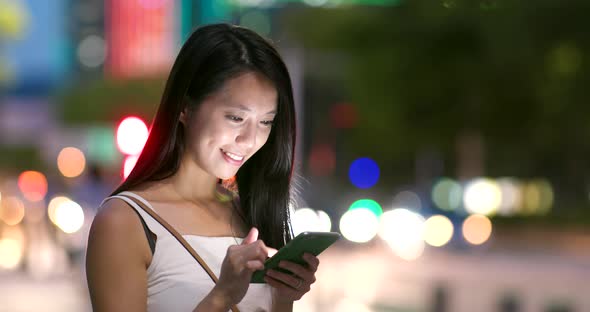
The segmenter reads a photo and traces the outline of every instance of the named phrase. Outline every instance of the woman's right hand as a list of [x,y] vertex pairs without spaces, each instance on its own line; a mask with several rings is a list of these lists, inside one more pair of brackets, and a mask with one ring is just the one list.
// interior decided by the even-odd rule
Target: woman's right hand
[[248,289],[253,271],[264,269],[264,261],[269,257],[276,253],[276,249],[266,246],[262,240],[258,240],[258,229],[252,228],[241,244],[230,246],[222,263],[219,279],[211,294],[223,303],[229,309],[231,305],[239,303],[245,295]]

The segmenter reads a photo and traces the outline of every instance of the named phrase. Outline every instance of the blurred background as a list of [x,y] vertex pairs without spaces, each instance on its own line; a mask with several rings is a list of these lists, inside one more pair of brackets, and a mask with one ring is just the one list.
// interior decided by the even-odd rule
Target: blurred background
[[586,88],[590,82],[590,2],[583,0],[496,1],[492,0],[200,0],[0,0],[0,311],[90,311],[83,264],[88,229],[102,199],[126,177],[145,141],[169,70],[181,44],[196,26],[214,22],[229,22],[246,26],[273,40],[291,71],[298,114],[297,199],[292,208],[295,233],[308,230],[341,232],[344,238],[322,254],[318,280],[310,293],[295,305],[296,311],[534,311],[551,312],[590,311],[590,120],[590,106]]

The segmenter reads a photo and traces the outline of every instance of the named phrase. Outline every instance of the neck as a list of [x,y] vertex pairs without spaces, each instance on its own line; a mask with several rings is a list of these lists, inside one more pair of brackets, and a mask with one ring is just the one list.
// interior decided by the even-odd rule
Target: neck
[[188,161],[183,161],[177,173],[170,178],[170,183],[175,192],[182,198],[193,202],[198,201],[207,201],[215,199],[216,190],[218,178],[209,174],[197,166],[194,162]]

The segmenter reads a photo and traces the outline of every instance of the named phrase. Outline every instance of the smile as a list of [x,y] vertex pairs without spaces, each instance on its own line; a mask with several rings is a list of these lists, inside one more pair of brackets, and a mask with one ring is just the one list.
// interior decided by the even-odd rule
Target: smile
[[244,156],[242,156],[229,152],[222,150],[221,151],[225,159],[232,164],[237,165],[241,165],[244,159]]

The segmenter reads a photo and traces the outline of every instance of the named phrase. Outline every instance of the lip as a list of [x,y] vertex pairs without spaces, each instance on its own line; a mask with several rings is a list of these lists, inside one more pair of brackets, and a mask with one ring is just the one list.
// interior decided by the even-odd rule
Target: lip
[[224,150],[220,149],[220,152],[225,160],[232,165],[236,166],[240,166],[243,164],[245,157],[242,160],[238,161],[228,156]]

